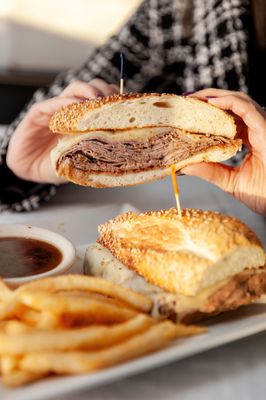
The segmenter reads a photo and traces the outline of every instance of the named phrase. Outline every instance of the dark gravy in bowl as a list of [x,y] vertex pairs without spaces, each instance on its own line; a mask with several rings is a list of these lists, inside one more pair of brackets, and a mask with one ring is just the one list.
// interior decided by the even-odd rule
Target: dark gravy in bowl
[[62,260],[62,254],[59,249],[51,244],[41,240],[19,237],[2,237],[0,240],[0,276],[4,278],[11,278],[26,277],[43,273],[51,270],[59,265]]

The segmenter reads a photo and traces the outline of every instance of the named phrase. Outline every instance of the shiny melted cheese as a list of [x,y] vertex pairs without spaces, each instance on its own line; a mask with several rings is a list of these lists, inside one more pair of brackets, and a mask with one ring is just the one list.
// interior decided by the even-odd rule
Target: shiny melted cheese
[[87,248],[84,263],[84,274],[97,276],[130,289],[144,294],[150,297],[154,303],[152,313],[153,317],[162,317],[171,315],[175,315],[178,320],[182,319],[186,315],[198,311],[204,312],[204,308],[210,296],[229,281],[230,277],[203,290],[198,294],[194,296],[187,296],[180,294],[173,294],[165,291],[157,286],[150,283],[133,271],[129,269],[112,255],[106,248],[96,242]]
[[85,133],[84,132],[80,133],[70,134],[64,136],[60,140],[58,145],[62,151],[69,148],[79,142],[83,140],[89,140],[98,139],[107,141],[108,143],[132,140],[139,141],[144,141],[154,136],[162,134],[162,133],[171,132],[173,129],[165,127],[154,127],[150,128],[140,128],[142,129],[135,128],[127,130],[118,131],[106,130],[107,131],[100,130],[96,130]]

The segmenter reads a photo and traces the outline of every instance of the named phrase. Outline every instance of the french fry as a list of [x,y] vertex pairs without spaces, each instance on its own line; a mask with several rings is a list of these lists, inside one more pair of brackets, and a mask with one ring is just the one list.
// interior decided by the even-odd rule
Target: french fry
[[12,291],[0,280],[0,317],[0,373],[3,384],[10,387],[15,387],[23,385],[46,376],[51,373],[64,374],[75,374],[89,372],[113,365],[158,350],[167,345],[169,341],[177,337],[188,336],[204,332],[205,328],[190,326],[177,325],[169,321],[160,322],[147,315],[152,307],[152,301],[145,296],[136,293],[98,278],[74,275],[49,278],[31,282]]
[[16,306],[16,302],[13,300],[15,299],[10,299],[10,301],[2,302],[0,304],[0,321],[6,320],[12,318],[14,314],[14,309]]
[[18,370],[8,374],[4,375],[2,378],[2,383],[7,386],[11,388],[13,388],[27,384],[44,377],[44,374],[43,374],[34,373],[26,371]]
[[29,372],[46,373],[53,372],[61,374],[78,374],[92,371],[113,365],[140,356],[147,354],[165,347],[169,342],[177,336],[177,330],[175,324],[169,321],[164,321],[153,326],[143,333],[138,334],[127,340],[119,344],[103,350],[92,352],[49,352],[32,354],[28,354],[23,357],[20,362],[20,368]]
[[13,310],[14,317],[15,317],[28,324],[32,326],[36,326],[39,322],[41,315],[42,314],[38,311],[37,311],[18,302],[17,303],[14,307]]
[[5,302],[13,293],[11,289],[6,285],[4,281],[0,278],[0,301],[1,301]]
[[15,356],[11,355],[1,356],[1,371],[2,375],[7,375],[13,372],[17,369],[18,365],[19,358]]
[[26,333],[32,330],[33,328],[25,323],[17,320],[11,320],[7,321],[4,328],[4,332],[8,335],[17,335],[21,334]]
[[23,304],[41,311],[48,311],[59,315],[66,314],[74,314],[78,315],[81,314],[91,318],[94,323],[100,323],[98,322],[108,323],[123,322],[137,314],[134,310],[124,307],[122,308],[113,304],[105,303],[101,301],[83,298],[81,303],[79,299],[72,297],[61,297],[54,293],[39,292],[31,291],[24,291],[18,294],[18,298]]
[[176,329],[177,333],[176,337],[187,337],[199,334],[202,334],[206,332],[207,331],[206,327],[201,326],[189,325],[176,324]]
[[78,275],[63,275],[65,276],[60,276],[33,281],[18,288],[15,292],[19,293],[30,290],[37,291],[47,291],[54,292],[62,290],[79,290],[98,293],[118,299],[132,306],[138,310],[144,312],[150,312],[152,305],[152,300],[148,297],[117,285],[100,278]]
[[[114,304],[118,306],[132,309],[132,306],[120,300],[109,297],[96,293],[85,292],[77,291],[63,291],[65,292],[61,292],[55,293],[59,296],[63,298],[70,298],[79,299],[79,301],[83,301],[84,298],[93,300],[102,301],[103,303]],[[136,312],[136,310],[133,306],[133,310],[135,310]]]
[[49,329],[53,328],[55,329],[61,326],[61,319],[59,315],[56,314],[49,311],[43,311],[40,313],[40,317],[38,322],[36,325],[37,328],[42,329]]
[[144,331],[156,322],[145,315],[139,315],[124,323],[118,324],[111,327],[101,326],[92,326],[85,328],[66,330],[33,331],[20,335],[12,336],[0,334],[0,355],[22,355],[26,353],[57,351],[84,349],[91,349],[93,350],[107,347],[123,341],[134,335]]
[[[0,321],[0,332],[5,332],[5,328],[7,321],[3,320],[4,321]],[[1,308],[1,304],[0,306]]]

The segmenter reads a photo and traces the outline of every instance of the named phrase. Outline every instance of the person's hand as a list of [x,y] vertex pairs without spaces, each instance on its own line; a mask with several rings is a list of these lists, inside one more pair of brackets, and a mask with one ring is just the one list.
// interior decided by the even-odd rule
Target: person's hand
[[48,127],[50,119],[53,113],[59,109],[72,103],[87,99],[93,99],[110,95],[118,92],[117,86],[108,84],[104,81],[99,79],[94,79],[89,84],[81,81],[73,81],[59,96],[34,104],[20,123],[14,132],[9,143],[7,155],[7,165],[15,175],[25,180],[41,183],[62,183],[62,178],[57,177],[50,161],[50,152],[56,145],[59,139],[63,135],[57,135],[51,132]]
[[266,113],[259,105],[243,93],[229,91],[216,89],[207,89],[192,94],[192,97],[207,98],[208,102],[224,110],[230,110],[244,121],[240,134],[244,143],[248,147],[249,152],[245,157],[242,163],[238,168],[216,163],[204,163],[196,164],[183,168],[181,172],[190,175],[197,176],[210,182],[215,184],[241,201],[253,210],[266,216]]

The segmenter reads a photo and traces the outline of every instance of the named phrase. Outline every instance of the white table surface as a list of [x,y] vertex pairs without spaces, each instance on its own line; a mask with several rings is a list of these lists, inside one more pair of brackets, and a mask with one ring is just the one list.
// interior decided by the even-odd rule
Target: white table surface
[[[198,355],[124,380],[81,393],[77,393],[54,398],[54,400],[115,400],[119,399],[134,400],[174,400],[204,400],[208,399],[223,400],[262,400],[266,399],[266,332]],[[55,198],[39,210],[26,215],[29,221],[34,219],[51,210],[51,216],[73,203],[83,205],[101,205],[129,203],[141,210],[168,208],[175,205],[170,178],[164,180],[132,188],[96,189],[78,187],[71,185],[65,185],[60,188]],[[179,182],[181,193],[181,202],[183,207],[194,207],[213,210],[218,210],[238,217],[252,228],[258,234],[266,249],[266,219],[254,213],[215,187],[195,178],[187,177],[180,177]],[[14,222],[21,217],[4,213],[2,220]]]

